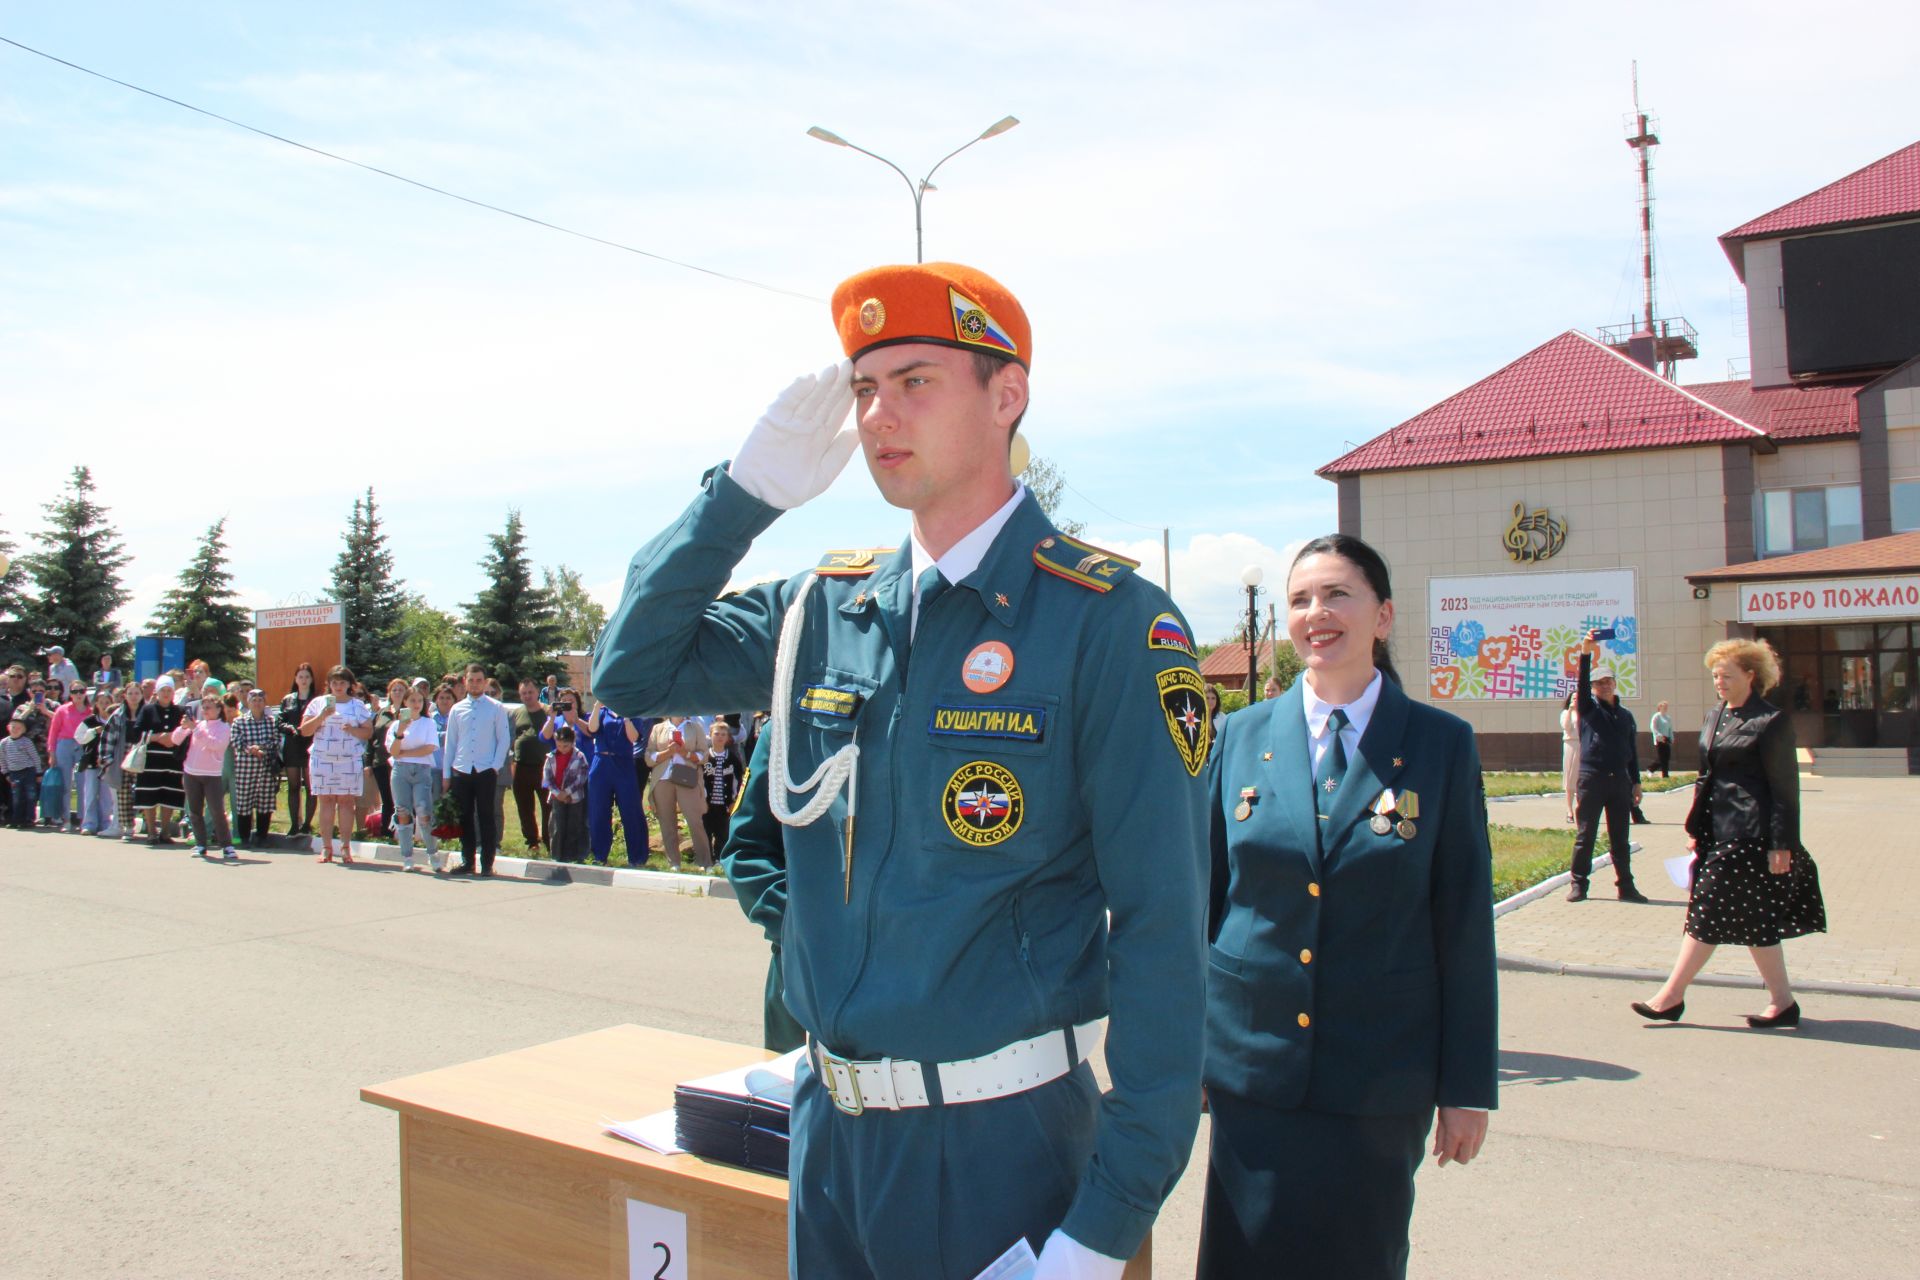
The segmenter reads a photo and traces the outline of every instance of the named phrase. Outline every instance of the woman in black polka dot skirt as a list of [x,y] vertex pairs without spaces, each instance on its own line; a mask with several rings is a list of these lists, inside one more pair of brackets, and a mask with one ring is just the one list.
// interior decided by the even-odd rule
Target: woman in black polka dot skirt
[[1814,862],[1800,845],[1798,771],[1790,716],[1760,696],[1779,684],[1779,659],[1763,641],[1728,640],[1714,646],[1705,657],[1722,705],[1709,717],[1700,737],[1702,769],[1685,826],[1694,857],[1691,897],[1684,928],[1686,936],[1667,982],[1649,1002],[1633,1002],[1634,1011],[1651,1020],[1676,1021],[1683,1015],[1685,990],[1720,944],[1747,945],[1771,998],[1765,1012],[1747,1015],[1748,1025],[1759,1028],[1797,1026],[1801,1014],[1787,976],[1781,940],[1826,930],[1826,918]]

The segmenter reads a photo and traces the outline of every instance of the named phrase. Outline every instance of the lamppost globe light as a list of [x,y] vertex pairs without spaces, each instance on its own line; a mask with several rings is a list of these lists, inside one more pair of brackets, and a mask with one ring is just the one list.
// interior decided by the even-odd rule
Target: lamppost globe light
[[1257,588],[1261,583],[1264,576],[1263,569],[1258,565],[1248,565],[1243,570],[1241,577],[1242,584],[1249,588]]
[[1028,469],[1031,461],[1030,448],[1023,434],[1017,432],[1011,440],[1009,465],[1011,474],[1018,476]]
[[10,569],[11,565],[10,557],[3,553],[0,553],[0,576],[4,576]]

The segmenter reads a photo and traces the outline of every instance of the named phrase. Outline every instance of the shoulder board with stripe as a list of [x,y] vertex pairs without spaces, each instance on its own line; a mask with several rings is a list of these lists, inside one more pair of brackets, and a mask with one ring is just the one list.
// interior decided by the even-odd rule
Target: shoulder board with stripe
[[882,559],[896,553],[898,548],[871,548],[871,549],[837,550],[826,553],[815,570],[817,576],[842,577],[856,577],[869,575],[879,567]]
[[1063,534],[1053,534],[1041,540],[1034,549],[1033,558],[1037,566],[1049,573],[1104,594],[1139,567],[1139,562],[1111,553]]

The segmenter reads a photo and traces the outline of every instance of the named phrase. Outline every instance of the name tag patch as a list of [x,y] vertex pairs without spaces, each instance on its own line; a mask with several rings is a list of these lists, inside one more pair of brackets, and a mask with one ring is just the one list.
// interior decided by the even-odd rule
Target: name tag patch
[[935,736],[966,738],[984,738],[1036,742],[1044,740],[1046,709],[1038,707],[976,705],[958,706],[935,705],[930,719],[929,732]]
[[864,699],[861,690],[827,685],[811,685],[804,689],[798,700],[798,705],[801,710],[843,718],[853,718]]

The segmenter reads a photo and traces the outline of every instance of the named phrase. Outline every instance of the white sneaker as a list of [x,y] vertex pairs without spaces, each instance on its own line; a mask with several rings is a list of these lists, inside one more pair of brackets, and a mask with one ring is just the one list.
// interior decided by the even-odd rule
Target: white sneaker
[[120,827],[115,824],[98,833],[101,839],[116,839],[125,838]]
[[192,855],[198,858],[204,857],[207,852],[206,846],[193,846]]
[[228,862],[237,861],[237,855],[235,850],[230,846],[223,849],[222,860]]

